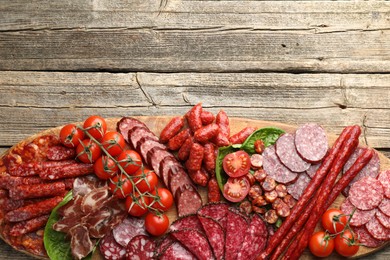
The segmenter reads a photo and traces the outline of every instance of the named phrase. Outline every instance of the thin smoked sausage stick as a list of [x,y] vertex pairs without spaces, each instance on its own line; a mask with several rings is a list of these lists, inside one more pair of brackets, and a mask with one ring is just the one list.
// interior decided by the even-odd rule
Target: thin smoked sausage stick
[[314,193],[320,186],[323,180],[332,166],[333,162],[341,149],[343,144],[346,140],[350,138],[353,127],[351,126],[345,128],[342,132],[325,158],[323,162],[313,178],[306,188],[302,196],[297,203],[292,209],[290,214],[285,220],[280,227],[270,239],[266,249],[257,257],[257,260],[262,259],[266,259],[279,244],[289,231],[298,218],[300,217],[304,208]]

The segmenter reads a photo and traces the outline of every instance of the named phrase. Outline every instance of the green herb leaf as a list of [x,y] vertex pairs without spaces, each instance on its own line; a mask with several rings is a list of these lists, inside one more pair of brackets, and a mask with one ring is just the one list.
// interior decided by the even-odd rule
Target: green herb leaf
[[228,154],[236,151],[237,149],[232,146],[228,146],[224,147],[220,147],[218,150],[218,153],[216,161],[216,169],[215,167],[216,178],[220,189],[223,193],[223,187],[225,183],[226,183],[228,178],[227,174],[223,171],[223,161],[224,157]]
[[278,138],[284,133],[285,133],[282,129],[270,127],[266,127],[268,128],[262,128],[257,130],[250,135],[244,142],[241,146],[241,148],[250,154],[254,154],[255,153],[254,146],[255,141],[261,139],[264,143],[265,147],[269,146],[275,143]]

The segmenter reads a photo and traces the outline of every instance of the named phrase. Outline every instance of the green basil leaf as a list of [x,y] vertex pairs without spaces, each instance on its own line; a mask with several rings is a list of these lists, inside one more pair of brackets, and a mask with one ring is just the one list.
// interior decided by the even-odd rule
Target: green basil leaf
[[228,176],[224,171],[223,168],[223,161],[224,157],[228,154],[236,151],[237,149],[232,146],[228,146],[224,147],[220,147],[218,150],[218,154],[216,160],[216,169],[215,167],[216,178],[220,189],[223,193],[223,187],[226,182],[227,182]]
[[284,133],[286,132],[281,129],[272,127],[268,127],[266,128],[262,128],[257,130],[250,135],[244,142],[241,146],[241,149],[245,150],[246,152],[250,154],[254,154],[255,153],[254,146],[255,141],[261,139],[264,143],[265,147],[269,146],[275,143],[278,138]]

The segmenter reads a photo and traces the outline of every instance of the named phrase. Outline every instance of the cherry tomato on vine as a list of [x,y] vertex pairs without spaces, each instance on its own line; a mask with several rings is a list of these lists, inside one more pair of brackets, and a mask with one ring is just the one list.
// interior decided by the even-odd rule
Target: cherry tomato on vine
[[359,249],[359,243],[357,239],[354,235],[350,230],[346,229],[343,233],[336,236],[335,241],[335,249],[337,253],[343,256],[348,257],[355,255]]
[[153,191],[157,185],[158,183],[158,178],[154,171],[151,170],[145,167],[143,167],[138,170],[134,175],[140,177],[134,179],[134,182],[139,191],[142,193],[149,191]]
[[121,133],[115,132],[106,132],[101,141],[102,144],[106,151],[112,156],[116,156],[120,154],[124,150],[125,146],[125,141]]
[[136,194],[129,196],[126,199],[125,205],[128,212],[131,216],[139,217],[142,216],[148,212],[147,204],[148,206],[150,202],[150,197],[144,196],[141,198],[136,192]]
[[107,156],[100,156],[102,157],[98,158],[94,164],[94,171],[97,176],[101,179],[106,180],[111,178],[117,174],[119,169],[115,162],[113,160]]
[[81,162],[88,163],[93,163],[100,157],[102,152],[99,146],[95,142],[90,139],[85,139],[80,142],[76,149],[77,157]]
[[223,196],[228,200],[232,202],[237,202],[241,201],[246,197],[249,192],[250,188],[250,184],[246,176],[242,176],[242,177],[235,178],[229,177],[227,182],[225,183],[224,187]]
[[85,128],[89,134],[90,134],[95,138],[99,140],[100,139],[103,137],[107,129],[107,124],[104,118],[103,118],[99,116],[89,116],[84,122],[83,128]]
[[138,171],[141,168],[142,164],[142,159],[141,157],[136,151],[132,150],[124,150],[118,157],[118,161],[119,163],[124,169],[127,174],[132,175]]
[[238,151],[229,154],[224,157],[223,162],[223,168],[226,173],[227,174],[231,177],[240,177],[245,175],[249,172],[251,164],[249,154],[244,151]]
[[117,197],[122,199],[125,198],[132,193],[133,189],[133,186],[130,180],[124,175],[120,176],[116,176],[110,179],[109,183],[109,187],[112,193]]
[[[172,194],[168,189],[164,188],[158,188],[151,192],[152,195],[160,197],[155,200],[150,202],[154,202],[151,206],[155,209],[162,211],[167,211],[173,204],[173,198]],[[157,189],[157,194],[156,192]]]
[[334,240],[327,234],[323,231],[319,231],[319,232],[314,233],[310,239],[309,244],[310,251],[316,256],[319,257],[326,257],[330,255],[333,252],[334,248]]
[[165,233],[167,230],[169,226],[169,221],[168,217],[164,214],[159,215],[155,215],[155,214],[151,212],[146,215],[145,220],[145,228],[147,232],[154,236],[159,236]]
[[328,209],[323,215],[321,221],[323,228],[329,232],[329,233],[333,234],[341,232],[345,227],[347,223],[348,219],[346,215],[345,214],[344,216],[342,211],[337,209]]
[[69,125],[65,125],[60,131],[60,135],[59,133],[60,139],[62,144],[67,147],[74,148],[78,146],[80,142],[84,139],[84,132],[75,125],[73,124],[67,124]]

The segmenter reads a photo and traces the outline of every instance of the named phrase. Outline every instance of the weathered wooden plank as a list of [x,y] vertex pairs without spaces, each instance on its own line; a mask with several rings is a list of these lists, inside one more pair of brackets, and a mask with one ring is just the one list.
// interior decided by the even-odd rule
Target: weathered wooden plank
[[[365,137],[361,141],[366,141],[370,146],[378,148],[390,148],[390,93],[390,75],[322,74],[232,73],[184,73],[172,74],[140,73],[134,74],[88,73],[0,72],[0,144],[11,145],[27,136],[42,130],[75,121],[81,121],[91,114],[100,114],[105,117],[119,117],[129,115],[172,115],[183,114],[194,104],[202,102],[205,108],[215,113],[223,109],[231,116],[242,117],[293,124],[299,124],[311,121],[320,123],[330,132],[338,134],[345,125],[358,124],[364,126]],[[92,93],[82,94],[83,90],[88,90]]]

